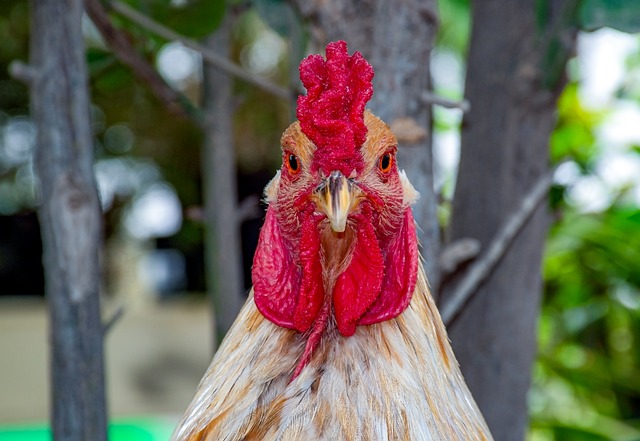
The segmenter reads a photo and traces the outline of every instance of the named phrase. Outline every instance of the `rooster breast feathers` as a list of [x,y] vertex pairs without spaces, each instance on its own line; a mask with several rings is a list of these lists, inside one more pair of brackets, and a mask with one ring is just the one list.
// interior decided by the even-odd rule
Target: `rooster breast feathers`
[[[292,377],[305,352],[310,334],[279,326],[266,319],[257,308],[252,293],[218,351],[200,384],[196,395],[174,434],[174,440],[437,440],[488,440],[491,435],[461,375],[440,317],[430,295],[424,272],[420,263],[411,303],[403,313],[389,320],[357,328],[352,336],[341,335],[331,317],[318,345],[297,377]],[[417,198],[417,193],[401,173],[402,194],[407,205]],[[274,203],[282,178],[277,174],[265,191],[267,202]],[[370,140],[379,140],[385,136],[378,137],[379,127],[369,127]],[[365,118],[370,125],[382,124],[371,114]]]
[[358,328],[353,337],[344,337],[335,332],[325,336],[309,363],[297,378],[290,382],[292,373],[304,349],[304,341],[297,332],[274,325],[260,314],[250,297],[219,350],[199,387],[196,395],[174,435],[173,440],[280,440],[285,441],[308,440],[487,440],[492,438],[460,373],[439,316],[429,295],[424,274],[420,269],[418,284],[411,304],[403,314],[390,321]]

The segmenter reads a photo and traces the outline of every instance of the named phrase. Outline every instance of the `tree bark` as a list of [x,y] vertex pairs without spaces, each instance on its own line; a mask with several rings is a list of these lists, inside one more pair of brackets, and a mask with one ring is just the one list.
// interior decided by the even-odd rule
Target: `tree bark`
[[33,73],[31,95],[32,116],[38,129],[35,156],[41,202],[38,212],[42,231],[47,298],[49,307],[51,344],[52,425],[55,440],[107,440],[103,361],[103,339],[99,300],[99,252],[101,244],[101,213],[93,173],[93,143],[91,130],[84,47],[81,26],[82,0],[33,0],[32,5],[31,62]]
[[414,216],[420,228],[418,234],[422,247],[421,251],[431,286],[438,286],[437,262],[440,249],[440,237],[437,216],[437,198],[433,188],[431,129],[431,108],[421,100],[421,93],[430,90],[430,56],[437,25],[437,10],[435,0],[374,0],[364,1],[330,0],[322,2],[309,2],[298,0],[297,6],[302,16],[311,20],[314,52],[322,51],[327,42],[343,39],[348,42],[350,51],[360,51],[374,67],[375,73],[373,98],[369,106],[375,114],[391,125],[399,139],[399,166],[405,169],[411,182],[421,194],[421,198],[414,207]]
[[[563,71],[573,47],[575,28],[567,24],[573,15],[570,7],[559,1],[548,2],[549,9],[537,12],[545,17],[546,28],[536,28],[536,2],[529,0],[489,0],[473,4],[471,37],[465,95],[472,105],[463,122],[461,156],[450,228],[450,241],[471,237],[479,240],[484,252],[498,230],[540,177],[549,171],[548,139],[555,124],[555,104],[564,83]],[[526,395],[529,387],[531,366],[536,352],[536,326],[541,296],[541,258],[548,225],[547,209],[539,207],[504,256],[499,266],[489,277],[449,329],[454,349],[467,382],[497,441],[523,439],[527,422]],[[444,300],[455,288],[455,280],[443,286]]]
[[[213,303],[215,318],[215,335],[214,342],[219,342],[231,326],[244,301],[243,289],[242,261],[237,196],[236,165],[233,141],[233,104],[232,100],[233,80],[229,75],[206,63],[204,67],[203,96],[204,117],[203,130],[205,137],[202,166],[205,220],[206,224],[205,245],[205,259],[207,270],[207,286]],[[211,50],[225,58],[229,58],[230,34],[234,13],[228,12],[222,23],[215,33],[208,38],[205,43]]]

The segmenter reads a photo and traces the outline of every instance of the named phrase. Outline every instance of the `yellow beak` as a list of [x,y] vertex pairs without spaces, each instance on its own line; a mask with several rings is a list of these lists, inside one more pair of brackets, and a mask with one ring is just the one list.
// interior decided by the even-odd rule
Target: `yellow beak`
[[328,178],[319,185],[314,192],[315,197],[318,208],[328,216],[332,230],[339,233],[345,231],[348,216],[353,209],[357,206],[358,198],[360,195],[360,189],[353,182],[349,180],[339,171],[333,171]]

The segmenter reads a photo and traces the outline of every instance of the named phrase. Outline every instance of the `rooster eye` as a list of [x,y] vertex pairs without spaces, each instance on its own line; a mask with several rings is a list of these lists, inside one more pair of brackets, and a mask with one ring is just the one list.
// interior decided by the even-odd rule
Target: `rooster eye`
[[291,154],[288,154],[286,160],[286,164],[290,172],[295,173],[293,174],[298,173],[300,168],[299,164],[298,159],[295,155]]
[[384,155],[380,157],[378,166],[380,171],[384,173],[386,173],[390,171],[392,167],[393,163],[393,157],[391,153],[385,153]]

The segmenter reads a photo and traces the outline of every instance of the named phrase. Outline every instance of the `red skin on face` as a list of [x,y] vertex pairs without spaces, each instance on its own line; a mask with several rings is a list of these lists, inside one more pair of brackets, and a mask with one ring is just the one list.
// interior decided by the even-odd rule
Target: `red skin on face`
[[369,213],[370,209],[366,209],[357,219],[356,242],[349,266],[337,279],[333,294],[333,301],[337,326],[341,334],[347,336],[353,335],[360,319],[376,300],[380,293],[384,271],[384,265],[383,258]]
[[[370,218],[365,214],[358,215],[355,220],[356,240],[349,265],[337,280],[332,293],[333,308],[338,329],[345,336],[353,335],[356,325],[367,325],[394,318],[404,311],[408,305],[417,280],[418,250],[414,224],[411,209],[407,207],[402,225],[394,237],[390,239],[383,250]],[[269,208],[256,253],[252,270],[255,303],[262,314],[277,325],[305,332],[309,330],[320,313],[325,302],[324,284],[322,279],[321,244],[317,217],[311,215],[306,218],[301,231],[297,259],[291,253],[283,236],[272,208]]]

